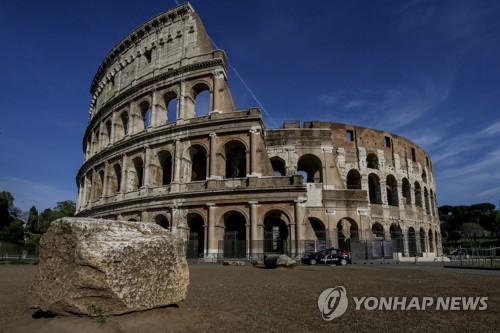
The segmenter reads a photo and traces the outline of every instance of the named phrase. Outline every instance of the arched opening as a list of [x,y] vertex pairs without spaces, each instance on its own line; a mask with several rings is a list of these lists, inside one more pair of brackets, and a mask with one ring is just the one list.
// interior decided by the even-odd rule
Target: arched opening
[[101,169],[98,173],[97,182],[96,180],[95,189],[94,196],[95,194],[95,199],[99,199],[103,194],[104,178],[104,171],[102,170]]
[[420,184],[417,182],[414,183],[415,193],[415,205],[421,207],[422,207],[422,196]]
[[247,172],[246,169],[246,151],[245,147],[242,142],[236,141],[231,141],[225,145],[226,169],[226,178],[237,178],[246,177]]
[[92,145],[94,153],[95,153],[99,152],[100,148],[99,146],[100,134],[99,130],[97,130],[94,132],[93,139],[93,143]]
[[112,132],[111,134],[112,128],[112,124],[110,120],[108,120],[105,124],[105,134],[103,138],[103,147],[104,147],[108,146],[111,142],[111,138]]
[[404,253],[404,241],[402,232],[401,228],[397,225],[396,224],[392,224],[390,228],[391,239],[392,241],[393,247],[393,251],[399,253]]
[[285,165],[286,165],[285,161],[279,157],[272,157],[271,160],[272,167],[274,171],[274,175],[277,176],[285,176],[286,174],[286,169]]
[[432,252],[430,253],[435,252],[435,245],[434,240],[433,233],[430,229],[428,233],[429,245],[429,251]]
[[161,180],[160,184],[163,185],[167,185],[171,183],[172,179],[172,155],[167,151],[163,151],[158,154],[158,159],[160,166],[160,177],[159,177]]
[[122,177],[121,170],[121,166],[117,163],[116,162],[113,166],[113,173],[111,178],[110,176],[110,183],[109,185],[110,189],[110,193],[115,194],[119,192],[121,188],[121,181]]
[[149,103],[146,101],[142,101],[139,106],[140,114],[142,121],[142,128],[139,130],[142,130],[147,129],[150,125],[151,110],[150,107]]
[[425,209],[427,214],[430,215],[431,211],[430,212],[429,196],[428,191],[426,187],[424,187],[424,195],[425,205]]
[[131,218],[126,221],[134,222],[138,222],[138,220],[134,218]]
[[321,160],[316,156],[311,154],[307,154],[300,157],[298,161],[297,168],[298,174],[302,174],[299,172],[303,172],[302,175],[306,174],[305,175],[304,180],[305,183],[322,183],[322,165]]
[[205,238],[205,234],[204,219],[199,215],[195,213],[192,213],[187,216],[189,231],[189,239],[187,251],[187,258],[198,258],[203,257],[204,251]]
[[378,158],[375,154],[371,153],[369,155],[368,153],[366,160],[366,164],[367,168],[375,169],[379,169],[379,165]]
[[324,241],[326,240],[326,231],[325,226],[321,220],[314,218],[308,218],[309,222],[317,240]]
[[388,175],[386,179],[386,187],[387,201],[388,205],[395,206],[399,206],[398,190],[397,186],[397,182],[394,176],[392,175]]
[[237,212],[229,212],[224,215],[224,223],[225,227],[224,234],[224,244],[223,248],[224,254],[224,258],[246,258],[246,219],[241,213]]
[[353,169],[349,171],[347,175],[347,180],[346,185],[347,183],[347,189],[357,189],[361,190],[362,189],[361,184],[361,176],[358,170]]
[[170,223],[166,216],[165,216],[161,214],[155,217],[155,223],[159,225],[165,229],[170,230]]
[[338,239],[339,248],[344,249],[350,251],[351,247],[351,240],[358,239],[358,227],[357,223],[353,220],[349,218],[343,218],[337,223],[337,227]]
[[410,184],[407,178],[403,178],[402,181],[402,191],[404,204],[408,204],[407,205],[411,204],[411,189]]
[[431,188],[430,193],[430,205],[431,213],[432,215],[436,215],[435,208],[435,198],[433,190]]
[[190,180],[186,181],[199,181],[206,180],[207,170],[207,153],[204,147],[200,145],[194,145],[189,148],[188,156],[189,158],[188,163],[190,163],[190,169],[191,173],[190,176]]
[[133,189],[131,190],[137,190],[144,186],[143,180],[144,176],[144,166],[142,158],[138,157],[137,157],[133,159],[134,174],[133,183],[132,185]]
[[370,173],[368,179],[369,195],[369,199],[371,204],[382,204],[381,191],[380,180],[377,174]]
[[421,229],[420,227],[419,237],[420,235],[420,253],[422,253],[427,252],[426,248],[426,244],[425,240],[426,238],[426,234],[422,227]]
[[409,255],[410,257],[414,257],[418,255],[417,251],[416,234],[415,229],[412,227],[411,226],[408,230],[408,245]]
[[287,243],[289,235],[289,231],[287,223],[285,222],[287,219],[283,213],[278,211],[267,213],[264,219],[264,253],[286,253],[288,248]]
[[383,238],[384,236],[384,230],[383,226],[379,223],[377,222],[372,225],[372,234],[374,238]]
[[422,179],[423,182],[426,183],[427,183],[427,176],[425,170],[423,170],[421,175]]
[[200,83],[193,87],[193,94],[195,106],[194,109],[194,115],[199,116],[207,114],[211,111],[210,88],[206,84]]
[[129,134],[129,120],[128,113],[126,112],[122,112],[120,116],[121,126],[121,137],[123,137]]
[[177,106],[178,102],[177,99],[177,95],[173,92],[168,92],[168,93],[164,95],[164,100],[166,111],[166,123],[171,123],[176,121],[178,116],[177,111]]

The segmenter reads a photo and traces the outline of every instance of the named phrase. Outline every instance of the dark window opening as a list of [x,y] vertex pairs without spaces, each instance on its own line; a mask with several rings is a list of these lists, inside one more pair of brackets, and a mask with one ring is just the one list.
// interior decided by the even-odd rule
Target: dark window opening
[[415,148],[412,147],[411,149],[412,161],[416,162],[416,153]]
[[379,167],[378,159],[376,155],[374,154],[368,154],[366,161],[367,168],[378,169]]
[[349,141],[354,141],[354,131],[352,130],[346,130],[346,140]]
[[271,159],[272,168],[273,168],[275,176],[285,176],[286,174],[286,169],[284,161],[281,159],[276,157]]
[[245,150],[241,147],[236,147],[231,149],[227,152],[226,159],[226,178],[235,178],[246,177],[246,154]]
[[385,147],[389,147],[393,146],[391,144],[391,138],[386,136],[385,137]]
[[347,189],[362,189],[361,184],[361,177],[360,173],[356,170],[352,169],[354,170],[350,170],[347,175]]

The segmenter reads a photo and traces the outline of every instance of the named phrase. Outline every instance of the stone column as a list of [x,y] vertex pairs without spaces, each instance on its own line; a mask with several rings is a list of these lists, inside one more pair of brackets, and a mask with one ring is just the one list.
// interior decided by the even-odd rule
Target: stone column
[[260,174],[260,170],[258,166],[259,164],[257,160],[257,147],[258,145],[257,140],[257,136],[259,132],[258,129],[253,128],[249,131],[250,135],[250,170],[249,174],[253,176],[257,176]]
[[[304,252],[303,244],[301,243],[304,239],[304,233],[303,222],[305,215],[305,206],[304,201],[301,197],[299,200],[295,200],[295,213],[296,233],[295,244],[291,245],[296,248],[296,256],[303,254]],[[289,231],[293,234],[292,230]]]
[[[78,186],[78,199],[77,212],[81,211],[83,206],[84,198],[83,198],[85,183],[85,181],[81,179],[79,179]],[[85,179],[84,177],[83,179]]]
[[105,203],[107,202],[107,198],[109,194],[108,183],[109,185],[109,165],[107,160],[104,165],[104,176],[102,193],[103,203]]
[[329,175],[331,168],[331,160],[333,152],[333,147],[325,147],[327,146],[323,147],[322,148],[324,159],[324,164],[322,169],[323,173],[323,178],[322,180],[323,184],[323,188],[328,190],[332,190],[335,188],[334,184],[330,184],[329,181]]
[[259,240],[258,229],[258,211],[257,211],[259,206],[257,201],[250,201],[248,203],[250,207],[250,236],[251,234],[250,241],[251,245],[250,247],[252,256],[263,253],[262,243],[258,244],[262,241],[261,237]]
[[185,89],[186,91],[185,85],[186,85],[184,80],[183,79],[180,83],[180,95],[178,101],[178,109],[179,111],[177,117],[177,121],[181,121],[181,124],[183,119],[189,118],[190,117],[186,114],[187,112],[187,107],[188,107],[186,99],[186,94]]
[[173,169],[174,167],[174,175],[172,183],[180,183],[181,160],[182,157],[181,144],[179,139],[175,140],[175,147]]
[[408,234],[409,233],[405,232],[403,234],[402,232],[403,244],[403,256],[405,257],[409,257],[409,249]]
[[159,122],[159,108],[157,104],[157,93],[155,90],[152,94],[151,108],[150,121],[150,127],[156,127],[160,125]]
[[144,159],[143,182],[143,187],[148,188],[150,185],[150,172],[151,154],[151,150],[149,146],[145,146],[143,155]]
[[221,93],[223,89],[225,76],[224,75],[224,71],[219,69],[214,72],[213,77],[213,87],[214,85],[213,92],[213,108],[209,111],[214,112],[221,113],[222,111],[222,98]]
[[98,152],[102,151],[103,147],[102,142],[102,137],[104,133],[104,125],[102,121],[101,121],[99,125],[99,135],[96,137],[97,141]]
[[209,150],[210,148],[209,157],[209,179],[216,179],[217,177],[217,158],[216,151],[217,137],[216,133],[211,133],[209,134],[210,138],[210,145]]
[[209,257],[216,257],[218,252],[218,245],[215,238],[215,207],[216,209],[215,203],[207,203],[206,206],[207,206],[208,214],[208,249],[207,253]]
[[126,154],[123,154],[122,159],[121,181],[120,184],[120,195],[119,193],[120,200],[123,200],[124,196],[127,191],[127,181],[128,173],[127,169],[128,165],[127,161],[128,159]]

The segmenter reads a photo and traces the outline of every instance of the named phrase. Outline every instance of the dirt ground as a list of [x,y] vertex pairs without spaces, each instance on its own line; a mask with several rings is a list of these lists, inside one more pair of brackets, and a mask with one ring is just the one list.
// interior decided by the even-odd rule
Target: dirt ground
[[[241,267],[204,264],[192,264],[190,268],[190,284],[187,299],[176,307],[169,307],[107,318],[103,325],[85,317],[32,318],[34,311],[29,309],[26,304],[27,293],[37,266],[13,265],[0,265],[0,332],[157,332],[365,332],[369,331],[376,332],[498,332],[500,325],[500,274],[493,272],[484,274],[432,267],[390,267],[350,265],[344,267],[326,266],[299,266],[294,269],[265,269],[248,266]],[[353,297],[388,297],[436,297],[461,296],[488,297],[486,311],[446,311],[430,308],[423,311],[413,310],[356,310]],[[342,285],[347,291],[349,305],[344,315],[331,321],[324,321],[318,308],[317,301],[322,290]]]

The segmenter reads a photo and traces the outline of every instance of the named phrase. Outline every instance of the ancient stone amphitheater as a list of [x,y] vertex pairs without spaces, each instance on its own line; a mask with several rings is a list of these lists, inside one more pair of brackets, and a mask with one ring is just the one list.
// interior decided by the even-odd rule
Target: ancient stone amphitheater
[[432,260],[441,254],[441,239],[436,204],[436,192],[431,160],[423,150],[405,138],[379,130],[323,121],[287,122],[279,129],[266,129],[260,109],[236,110],[227,83],[227,61],[224,51],[214,49],[199,17],[189,4],[183,4],[156,16],[134,30],[112,49],[99,67],[92,83],[88,126],[83,139],[84,162],[77,175],[78,193],[77,216],[156,223],[185,237],[188,257],[211,262],[227,258],[258,258],[269,253],[285,253],[295,258],[330,245],[351,250],[355,260],[414,260],[418,258]]

